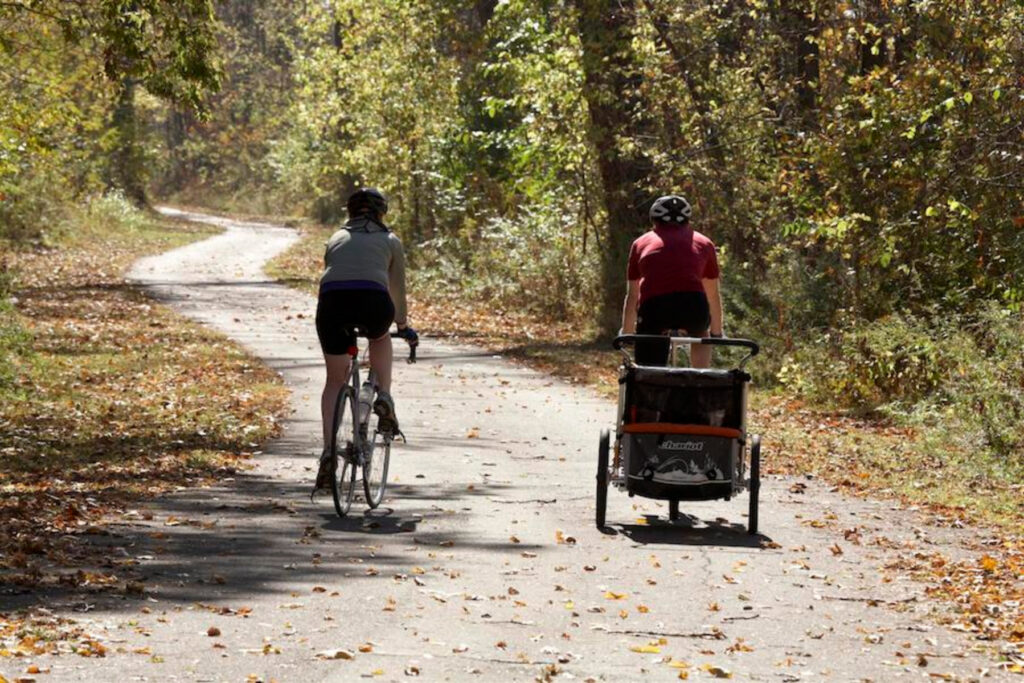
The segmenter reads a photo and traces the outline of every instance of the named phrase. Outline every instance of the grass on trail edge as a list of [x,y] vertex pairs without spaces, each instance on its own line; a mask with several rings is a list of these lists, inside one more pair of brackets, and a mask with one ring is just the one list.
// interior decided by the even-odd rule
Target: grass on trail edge
[[[1024,645],[1024,540],[1019,533],[1024,524],[1024,488],[1019,483],[984,480],[957,470],[957,461],[930,450],[922,433],[890,423],[870,421],[813,408],[790,396],[757,391],[757,358],[747,367],[755,377],[749,420],[749,432],[763,435],[762,473],[817,478],[850,495],[898,499],[901,505],[920,508],[938,526],[979,526],[973,550],[980,554],[977,560],[953,561],[937,553],[911,561],[901,570],[928,584],[928,592],[956,606],[956,613],[946,623],[984,639],[1005,640]],[[520,312],[496,309],[487,303],[433,295],[417,288],[416,272],[411,273],[409,287],[410,323],[425,335],[471,343],[613,398],[617,391],[618,354],[610,349],[610,341],[577,324],[540,319]],[[266,267],[270,276],[315,295],[322,262],[324,245],[333,228],[303,226],[301,240]],[[842,542],[858,542],[857,529],[835,529]],[[595,463],[598,434],[594,433]],[[609,410],[609,428],[615,411]]]
[[[284,414],[288,394],[277,375],[223,337],[173,313],[124,281],[123,273],[138,257],[161,252],[210,235],[210,228],[151,217],[128,228],[117,225],[83,225],[55,248],[7,251],[6,266],[13,275],[12,300],[0,324],[19,327],[24,343],[9,360],[9,380],[0,382],[0,570],[0,595],[46,589],[142,594],[145,589],[131,559],[111,556],[111,550],[89,542],[89,537],[107,535],[105,524],[147,515],[144,500],[169,490],[205,486],[248,468],[253,452],[278,431],[278,418]],[[17,656],[17,647],[95,655],[95,647],[74,627],[48,617],[0,614],[0,655]],[[26,634],[48,624],[73,642],[27,638]]]

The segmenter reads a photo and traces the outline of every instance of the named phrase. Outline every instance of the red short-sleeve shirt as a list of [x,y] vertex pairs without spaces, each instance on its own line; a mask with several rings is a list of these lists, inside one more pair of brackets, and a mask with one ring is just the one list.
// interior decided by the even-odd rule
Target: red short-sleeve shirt
[[714,243],[707,237],[687,226],[658,226],[636,239],[630,249],[627,274],[629,280],[639,280],[639,302],[659,295],[680,292],[703,292],[702,279],[718,279],[720,274]]

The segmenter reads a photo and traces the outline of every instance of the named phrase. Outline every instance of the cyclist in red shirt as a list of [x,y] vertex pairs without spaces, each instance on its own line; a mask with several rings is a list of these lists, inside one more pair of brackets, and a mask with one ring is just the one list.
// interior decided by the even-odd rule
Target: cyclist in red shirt
[[[722,307],[719,286],[720,273],[714,242],[690,226],[691,206],[683,197],[671,195],[658,198],[652,205],[649,213],[653,228],[633,242],[630,250],[627,273],[627,293],[623,309],[622,330],[624,334],[664,334],[669,330],[679,330],[691,337],[722,336]],[[636,343],[635,361],[641,365],[666,365],[668,360],[669,344],[666,338],[665,342],[649,341]],[[708,368],[711,360],[711,346],[695,345],[691,347],[691,365],[696,368]]]

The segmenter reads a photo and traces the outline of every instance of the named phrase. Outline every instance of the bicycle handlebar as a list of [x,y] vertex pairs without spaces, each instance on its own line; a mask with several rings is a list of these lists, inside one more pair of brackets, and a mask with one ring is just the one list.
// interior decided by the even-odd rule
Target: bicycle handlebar
[[[419,344],[418,340],[413,343],[409,343],[409,355],[407,359],[407,363],[412,364],[416,363],[416,351]],[[407,341],[404,335],[398,332],[393,332],[389,335],[393,338],[399,338]]]
[[621,335],[615,338],[612,343],[614,349],[621,351],[624,345],[633,344],[638,341],[655,340],[663,340],[667,339],[680,343],[722,346],[744,347],[750,350],[750,357],[756,356],[759,352],[760,348],[756,342],[747,339],[719,337],[681,337],[662,335],[647,335],[632,334],[628,335]]
[[635,362],[628,352],[623,349],[623,345],[632,345],[639,341],[652,341],[657,340],[674,342],[680,344],[741,347],[745,348],[750,352],[739,362],[739,369],[744,368],[747,362],[759,353],[760,347],[756,342],[747,339],[719,337],[681,337],[665,335],[645,335],[631,334],[629,335],[621,335],[615,338],[612,343],[613,348],[622,353],[626,360],[627,364]]

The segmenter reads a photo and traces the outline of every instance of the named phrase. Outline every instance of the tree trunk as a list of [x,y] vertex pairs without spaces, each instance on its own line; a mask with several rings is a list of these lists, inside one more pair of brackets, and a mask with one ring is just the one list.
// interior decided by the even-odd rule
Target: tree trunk
[[[869,75],[876,69],[886,66],[888,60],[886,43],[882,35],[865,35],[860,46],[860,62],[859,73],[863,76]],[[862,32],[868,34],[867,25],[884,26],[889,23],[889,18],[878,0],[868,0],[864,5],[864,10]]]
[[820,35],[821,26],[815,15],[815,10],[801,0],[788,8],[789,20],[796,59],[795,67],[796,97],[800,120],[803,130],[814,130],[818,128],[818,113],[817,90],[820,84],[820,51],[817,39]]
[[605,294],[601,305],[599,322],[605,331],[618,330],[625,287],[626,258],[632,241],[642,231],[646,221],[640,212],[649,200],[650,163],[638,144],[620,145],[620,137],[635,142],[645,127],[639,87],[641,78],[632,47],[636,18],[634,0],[577,0],[579,34],[583,49],[583,64],[586,87],[585,91],[590,117],[589,136],[595,152],[603,186],[607,225],[602,254],[602,278]]
[[180,191],[184,187],[188,174],[182,154],[181,149],[187,137],[188,121],[187,114],[178,107],[172,105],[169,109],[165,123],[165,143],[167,147],[169,159],[169,168],[160,188],[162,192],[173,192]]
[[124,77],[121,82],[111,122],[116,135],[116,146],[112,153],[107,184],[123,191],[126,197],[136,205],[141,207],[147,204],[144,173],[145,163],[139,139],[138,123],[135,106],[136,81],[130,77]]

